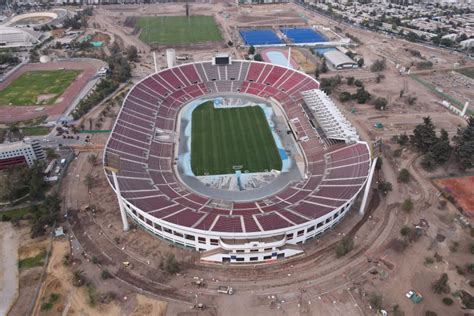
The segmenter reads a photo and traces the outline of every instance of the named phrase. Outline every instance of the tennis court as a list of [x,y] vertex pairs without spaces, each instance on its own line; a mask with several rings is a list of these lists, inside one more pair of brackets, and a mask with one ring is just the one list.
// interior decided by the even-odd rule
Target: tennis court
[[256,46],[263,45],[269,45],[282,44],[282,41],[273,30],[269,29],[260,29],[258,30],[240,30],[240,34],[244,41],[246,45],[252,45]]
[[306,43],[314,43],[327,42],[326,38],[320,34],[309,28],[281,28],[281,32],[286,35],[289,40],[293,43],[301,44]]

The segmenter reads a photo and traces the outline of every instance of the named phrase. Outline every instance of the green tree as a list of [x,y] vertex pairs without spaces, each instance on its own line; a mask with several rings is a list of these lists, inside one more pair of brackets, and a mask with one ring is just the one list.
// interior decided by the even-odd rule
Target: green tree
[[358,66],[359,67],[363,67],[364,65],[364,59],[363,58],[359,58],[357,62]]
[[384,71],[386,67],[386,63],[385,59],[378,59],[371,65],[370,70],[373,72],[379,72]]
[[374,103],[375,109],[380,110],[385,110],[387,106],[388,102],[386,98],[380,97],[378,97],[378,98],[374,100]]
[[28,182],[30,197],[35,200],[42,199],[44,196],[45,187],[44,182],[44,178],[42,173],[43,169],[43,164],[38,162],[35,162],[31,168],[30,167],[29,172],[27,176],[28,178]]
[[257,61],[263,61],[263,59],[261,55],[259,54],[255,54],[254,56],[254,60]]
[[136,47],[132,45],[132,46],[127,47],[127,49],[126,53],[128,61],[135,62],[137,62],[139,58],[138,53],[138,51]]
[[252,44],[249,48],[248,53],[250,55],[254,55],[256,50],[254,46]]
[[409,137],[405,132],[401,134],[400,134],[397,140],[397,143],[401,146],[405,146],[409,141]]
[[346,78],[347,80],[347,84],[349,85],[353,85],[355,80],[354,77],[351,76]]
[[448,161],[450,157],[452,152],[452,148],[449,141],[449,136],[447,131],[443,129],[442,128],[440,137],[430,150],[437,164],[443,164]]
[[453,138],[455,146],[454,151],[454,156],[459,167],[461,170],[469,169],[474,167],[474,117],[470,116],[467,121],[467,127],[458,127],[457,134]]
[[381,194],[385,196],[391,191],[392,191],[392,184],[390,182],[386,182],[380,181],[378,185],[378,190]]
[[449,293],[448,276],[446,273],[443,273],[438,280],[433,283],[432,288],[434,292],[434,293],[438,294],[445,293]]
[[434,170],[436,167],[436,160],[433,153],[430,151],[423,156],[421,161],[421,165],[425,170],[430,171]]
[[363,104],[369,101],[371,96],[369,92],[364,89],[366,88],[362,87],[356,90],[356,93],[351,97],[354,99],[356,99],[359,104]]
[[415,127],[414,132],[411,138],[412,144],[419,150],[424,153],[428,152],[431,148],[438,140],[436,136],[435,127],[430,117],[423,117],[423,124],[420,124]]
[[409,171],[405,168],[404,168],[400,170],[398,178],[399,181],[404,183],[408,183],[410,180],[410,175]]

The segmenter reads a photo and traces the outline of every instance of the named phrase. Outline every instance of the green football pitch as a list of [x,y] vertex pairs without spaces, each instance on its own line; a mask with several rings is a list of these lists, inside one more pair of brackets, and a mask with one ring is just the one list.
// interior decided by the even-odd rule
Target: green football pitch
[[24,73],[14,80],[4,89],[0,93],[0,105],[14,105],[18,106],[25,105],[49,105],[54,104],[57,99],[80,73],[80,70],[48,70],[46,71],[33,71]]
[[222,39],[221,34],[213,17],[211,16],[192,16],[188,17],[184,16],[161,16],[157,17],[142,17],[138,19],[137,26],[141,28],[140,39],[146,43],[166,45],[195,43],[210,41],[218,41]]
[[242,172],[260,172],[273,169],[281,170],[282,162],[269,126],[263,111],[259,106],[250,106],[238,108],[220,109],[215,109],[211,100],[202,104],[194,109],[192,116],[191,159],[191,167],[196,176],[207,174],[211,175],[236,173],[234,167],[241,166]]

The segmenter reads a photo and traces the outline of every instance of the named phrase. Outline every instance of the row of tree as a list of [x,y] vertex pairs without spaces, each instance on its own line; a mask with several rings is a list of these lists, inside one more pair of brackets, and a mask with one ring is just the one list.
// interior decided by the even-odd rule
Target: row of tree
[[463,170],[474,168],[474,117],[471,116],[467,121],[468,125],[465,127],[459,127],[456,134],[452,139],[452,144],[450,141],[449,135],[447,131],[442,128],[438,136],[436,132],[436,128],[430,117],[423,117],[423,123],[416,126],[411,135],[403,134],[396,136],[395,140],[402,146],[410,144],[423,154],[421,163],[424,168],[428,170],[432,170],[438,166],[444,164],[450,160],[451,156],[453,156],[459,168]]

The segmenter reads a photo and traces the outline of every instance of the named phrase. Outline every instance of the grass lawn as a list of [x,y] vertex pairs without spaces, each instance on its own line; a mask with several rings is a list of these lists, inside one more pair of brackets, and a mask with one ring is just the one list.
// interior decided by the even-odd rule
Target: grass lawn
[[46,255],[46,251],[41,251],[39,254],[33,257],[26,258],[18,261],[18,267],[21,268],[30,268],[38,266],[43,266],[44,264],[44,260]]
[[194,109],[192,116],[191,159],[191,167],[196,176],[207,174],[211,175],[235,173],[234,166],[242,166],[241,171],[258,172],[274,169],[281,170],[282,162],[269,126],[263,111],[259,106],[251,106],[239,108],[221,109],[215,109],[211,100],[202,104]]
[[24,136],[36,136],[47,135],[51,130],[50,128],[44,127],[22,127],[21,129]]
[[3,214],[4,215],[10,218],[21,218],[31,212],[31,207],[22,207],[24,208],[20,208],[12,210],[4,211],[0,211],[0,218]]
[[141,28],[140,39],[147,43],[153,43],[165,45],[182,44],[195,43],[209,41],[218,41],[222,39],[220,31],[213,17],[211,16],[192,16],[188,17],[184,16],[161,16],[157,17],[142,17],[138,19],[137,26]]
[[456,70],[457,72],[462,74],[472,79],[474,79],[474,68],[466,68],[464,69],[460,69]]
[[82,71],[78,70],[49,70],[47,71],[33,71],[24,73],[16,79],[2,91],[0,91],[0,105],[49,105],[54,104],[57,99],[78,75]]

